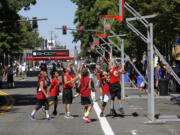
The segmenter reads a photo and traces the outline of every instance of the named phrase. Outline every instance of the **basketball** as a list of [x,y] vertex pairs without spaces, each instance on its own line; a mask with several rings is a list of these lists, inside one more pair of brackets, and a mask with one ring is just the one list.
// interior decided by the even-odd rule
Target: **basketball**
[[105,31],[110,31],[111,29],[111,24],[104,24],[104,27]]

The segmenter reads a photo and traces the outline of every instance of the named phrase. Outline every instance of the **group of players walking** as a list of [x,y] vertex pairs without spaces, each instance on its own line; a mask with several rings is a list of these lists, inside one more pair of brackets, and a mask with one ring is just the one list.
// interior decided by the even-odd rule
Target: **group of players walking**
[[[76,70],[69,63],[64,69],[64,71],[62,75],[62,101],[65,106],[65,113],[64,117],[69,119],[73,119],[73,117],[70,112],[71,112],[71,106],[73,99],[79,96],[81,97],[81,103],[84,107],[84,113],[83,120],[88,121],[86,122],[91,122],[91,119],[89,117],[91,111],[93,107],[93,103],[95,95],[96,90],[94,86],[94,81],[92,75],[92,73],[87,65],[83,65],[80,69],[77,70],[77,72],[71,72]],[[114,108],[114,101],[116,96],[118,100],[118,109],[122,115],[123,113],[124,115],[124,111],[121,99],[120,75],[125,73],[125,71],[121,69],[119,65],[112,60],[112,56],[110,53],[109,64],[108,62],[108,67],[102,58],[102,63],[101,67],[103,68],[99,68],[97,69],[99,70],[95,72],[100,76],[98,84],[100,90],[100,94],[102,97],[101,113],[99,114],[102,118],[104,115],[104,111],[106,106],[110,99],[110,114],[112,115],[116,115],[116,112]],[[52,74],[52,80],[48,87],[48,83],[47,79],[48,77],[46,71],[41,71],[38,77],[39,78],[38,82],[37,91],[37,104],[35,108],[33,110],[29,117],[31,120],[35,120],[35,113],[41,108],[45,109],[46,118],[44,119],[48,120],[52,120],[52,119],[49,114],[49,107],[53,105],[54,105],[54,108],[53,115],[57,115],[58,96],[60,92],[59,85],[59,81],[58,79],[59,75],[57,71],[53,71]],[[76,89],[76,94],[73,95],[73,91],[72,90],[74,86]]]

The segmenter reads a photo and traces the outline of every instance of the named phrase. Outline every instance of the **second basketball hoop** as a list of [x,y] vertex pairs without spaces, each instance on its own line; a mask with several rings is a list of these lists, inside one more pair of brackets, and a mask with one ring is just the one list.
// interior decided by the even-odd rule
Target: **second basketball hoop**
[[102,22],[102,23],[104,26],[104,30],[108,32],[109,31],[112,29],[112,23],[114,22],[114,18],[110,18],[107,16],[100,16],[100,18]]
[[98,36],[94,35],[92,35],[93,40],[93,44],[98,45],[100,45],[100,41]]
[[96,44],[92,42],[89,42],[91,50],[94,51],[96,47]]

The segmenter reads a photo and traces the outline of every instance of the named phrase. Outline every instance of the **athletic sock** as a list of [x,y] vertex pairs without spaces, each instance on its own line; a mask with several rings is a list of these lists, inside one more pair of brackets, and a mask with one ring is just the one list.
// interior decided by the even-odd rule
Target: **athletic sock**
[[119,109],[123,108],[123,105],[121,104],[119,104]]
[[46,118],[49,118],[50,117],[49,114],[46,114]]
[[110,106],[111,111],[112,110],[114,110],[114,105],[112,103]]
[[88,117],[90,112],[88,111],[83,115],[86,117]]
[[70,112],[67,112],[67,116],[70,116]]
[[91,95],[93,100],[95,99],[95,91],[94,93],[93,91]]
[[36,111],[37,110],[33,110],[31,114],[33,117],[34,115]]

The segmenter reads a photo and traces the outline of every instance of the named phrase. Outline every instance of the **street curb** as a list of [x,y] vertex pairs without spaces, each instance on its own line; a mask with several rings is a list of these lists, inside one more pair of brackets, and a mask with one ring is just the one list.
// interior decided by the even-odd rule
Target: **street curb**
[[14,104],[15,100],[14,102],[14,98],[11,97],[13,96],[10,96],[6,93],[0,90],[0,95],[5,97],[6,101],[5,105],[1,106],[0,109],[0,116],[3,116],[5,113],[6,112],[12,108]]

